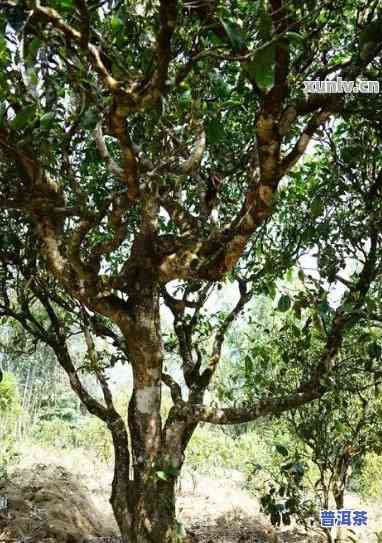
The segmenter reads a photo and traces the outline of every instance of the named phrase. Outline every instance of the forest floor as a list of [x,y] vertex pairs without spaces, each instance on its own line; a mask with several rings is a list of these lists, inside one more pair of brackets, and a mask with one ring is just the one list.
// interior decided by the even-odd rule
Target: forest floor
[[[114,543],[118,542],[116,527],[108,500],[113,470],[89,456],[88,451],[60,451],[30,446],[25,454],[11,471],[8,483],[0,483],[0,495],[8,495],[10,507],[8,513],[0,513],[0,542],[21,543]],[[184,524],[193,543],[307,543],[321,541],[317,536],[305,533],[296,527],[275,531],[265,516],[259,512],[259,501],[245,491],[242,473],[234,471],[220,475],[202,475],[194,477],[184,477],[179,488],[177,504],[179,520]],[[361,504],[357,496],[352,495],[347,498],[347,508],[368,510],[369,527],[357,531],[356,543],[378,543],[374,532],[382,529],[382,521],[378,504]]]

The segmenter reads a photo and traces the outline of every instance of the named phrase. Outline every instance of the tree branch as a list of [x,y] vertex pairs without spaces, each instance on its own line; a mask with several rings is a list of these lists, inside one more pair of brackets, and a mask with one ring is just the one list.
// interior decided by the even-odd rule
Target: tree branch
[[200,378],[200,384],[204,389],[208,386],[218,366],[221,356],[222,348],[226,333],[229,328],[246,305],[250,300],[252,296],[251,292],[247,287],[247,282],[239,277],[238,281],[239,285],[240,297],[236,305],[223,321],[216,333],[214,338],[211,356],[209,357],[208,366],[203,372]]
[[111,173],[120,180],[122,180],[124,175],[124,170],[119,166],[117,164],[114,160],[110,155],[106,146],[102,132],[102,122],[98,122],[96,127],[94,131],[94,137],[97,149],[101,157],[107,164]]

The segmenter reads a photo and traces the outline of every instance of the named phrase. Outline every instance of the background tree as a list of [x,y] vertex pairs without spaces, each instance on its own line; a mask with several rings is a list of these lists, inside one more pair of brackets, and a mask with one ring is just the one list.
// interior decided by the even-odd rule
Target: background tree
[[[365,244],[360,241],[356,232],[365,225],[358,212],[369,205],[373,189],[382,182],[377,165],[381,159],[380,147],[381,135],[379,127],[367,132],[359,119],[354,118],[350,124],[339,123],[327,131],[326,141],[313,160],[309,159],[302,167],[310,179],[312,215],[321,218],[314,225],[303,212],[301,218],[305,223],[312,244],[308,263],[300,258],[299,268],[289,271],[278,284],[279,293],[272,306],[272,298],[261,297],[251,311],[248,326],[235,342],[242,354],[229,366],[218,384],[218,396],[230,402],[254,402],[265,388],[285,387],[287,391],[290,384],[284,378],[300,380],[308,365],[316,366],[316,359],[328,334],[333,313],[348,289],[352,289],[352,278],[358,275],[358,255],[365,251]],[[315,489],[321,509],[330,509],[333,503],[338,510],[344,508],[344,492],[352,467],[361,463],[368,451],[380,451],[381,443],[380,412],[380,362],[381,358],[380,295],[381,284],[379,279],[368,292],[363,310],[358,314],[358,322],[347,329],[343,336],[335,365],[328,376],[332,383],[331,391],[314,403],[300,407],[282,416],[290,423],[292,441],[297,451],[297,456],[283,447],[286,457],[281,465],[279,494],[274,487],[263,499],[264,510],[269,513],[274,523],[290,522],[290,514],[298,515],[303,521],[314,512],[304,493],[304,457],[316,465],[319,475]],[[318,172],[336,180],[331,186],[342,196],[335,209],[329,205],[334,195],[317,191],[315,176]],[[279,205],[284,214],[290,208],[295,212],[298,193],[294,186],[289,203]],[[344,183],[349,183],[356,189],[350,202],[343,192]],[[287,220],[283,223],[289,237],[299,223],[295,220],[292,227]],[[321,240],[319,232],[327,232],[328,240]],[[293,174],[300,180],[301,170]],[[327,531],[328,541],[332,541],[332,535]],[[336,534],[336,541],[341,541],[341,534]],[[372,187],[371,194],[366,186]]]
[[59,394],[60,388],[65,387],[67,390],[66,375],[58,365],[54,354],[46,344],[40,344],[18,323],[6,317],[2,319],[4,323],[1,330],[1,336],[2,366],[5,371],[13,374],[18,382],[22,415],[19,419],[17,434],[19,439],[35,425],[41,413],[41,408],[48,409],[53,409]]
[[[316,186],[304,188],[305,175],[293,176],[285,194],[280,184],[307,150],[322,125],[334,114],[353,113],[342,94],[305,95],[303,81],[338,76],[350,81],[377,73],[382,45],[377,31],[381,18],[379,2],[299,2],[278,0],[251,2],[101,2],[81,0],[55,0],[43,6],[39,0],[1,1],[0,84],[1,111],[0,142],[2,261],[20,272],[49,315],[53,329],[51,344],[69,376],[72,387],[91,412],[105,421],[112,433],[116,455],[112,505],[124,541],[169,542],[177,539],[174,487],[188,441],[199,421],[221,424],[241,423],[296,407],[324,395],[346,330],[361,317],[372,284],[381,271],[380,163],[376,161],[372,181],[362,179],[364,194],[346,178],[338,191],[323,162],[314,164]],[[339,270],[344,266],[330,248],[338,238],[340,246],[351,241],[361,268],[353,275],[340,305],[328,311],[326,330],[316,357],[289,380],[291,387],[276,387],[245,406],[218,408],[203,405],[204,394],[217,368],[226,331],[255,291],[274,288],[275,280],[313,239]],[[132,367],[134,384],[129,409],[130,457],[126,430],[115,408],[102,369],[97,364],[92,337],[102,316]],[[93,365],[104,393],[104,405],[89,397],[67,352],[64,321],[59,309],[70,300],[82,309],[77,311]],[[198,345],[209,330],[202,312],[210,289],[228,278],[239,283],[240,297],[232,311],[218,319],[211,350],[204,354]],[[171,375],[165,372],[160,309],[160,297],[172,310],[187,396]],[[356,197],[358,224],[352,238],[346,227],[352,223],[348,214],[340,231],[332,229],[331,212],[345,207]],[[162,383],[170,388],[174,404],[165,422],[160,415]],[[43,340],[50,336],[33,315],[22,316],[23,323]],[[312,193],[325,196],[325,217],[313,209]],[[277,200],[286,202],[284,219],[294,206],[291,224],[276,216]],[[299,219],[308,214],[311,229]],[[12,305],[3,290],[7,312]],[[284,223],[288,242],[279,232]]]

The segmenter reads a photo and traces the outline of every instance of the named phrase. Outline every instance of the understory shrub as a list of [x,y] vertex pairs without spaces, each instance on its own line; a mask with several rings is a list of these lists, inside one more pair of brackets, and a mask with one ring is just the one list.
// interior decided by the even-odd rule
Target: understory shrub
[[375,453],[368,453],[365,457],[358,478],[358,489],[360,494],[365,498],[371,497],[378,498],[382,496],[382,456],[378,455]]
[[16,445],[17,424],[21,411],[19,394],[16,380],[13,374],[5,371],[0,387],[0,478],[6,477],[9,465],[17,459],[18,455]]

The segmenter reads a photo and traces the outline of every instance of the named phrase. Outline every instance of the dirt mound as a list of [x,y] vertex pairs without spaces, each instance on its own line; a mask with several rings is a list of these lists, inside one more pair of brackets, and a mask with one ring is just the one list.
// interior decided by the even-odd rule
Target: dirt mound
[[322,541],[320,538],[306,533],[296,527],[285,527],[279,530],[274,529],[267,518],[261,513],[259,501],[245,491],[244,484],[244,475],[239,472],[231,471],[225,471],[215,475],[215,479],[205,475],[192,480],[183,478],[177,505],[179,518],[188,529],[193,543],[318,543]]
[[9,478],[0,482],[0,496],[8,497],[8,511],[0,514],[0,541],[34,543],[85,543],[102,537],[101,541],[109,537],[114,541],[114,531],[105,515],[96,508],[88,491],[78,476],[70,473],[62,466],[37,464],[32,467],[14,471]]

